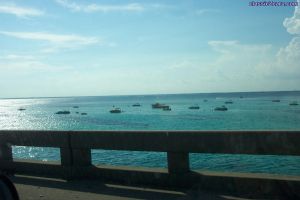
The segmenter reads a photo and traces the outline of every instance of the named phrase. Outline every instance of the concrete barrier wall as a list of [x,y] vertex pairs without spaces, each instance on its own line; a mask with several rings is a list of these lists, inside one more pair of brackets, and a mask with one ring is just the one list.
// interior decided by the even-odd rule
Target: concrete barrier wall
[[0,144],[8,144],[24,146],[52,147],[67,148],[79,148],[119,150],[151,151],[166,152],[170,151],[175,152],[206,153],[217,153],[269,155],[300,155],[300,131],[0,131]]
[[[201,173],[191,172],[189,166],[189,153],[217,153],[240,154],[271,155],[300,155],[300,131],[0,131],[0,169],[18,173],[31,174],[68,178],[109,178],[119,180],[126,180],[130,182],[147,183],[178,186],[186,186],[197,183],[204,185],[210,182]],[[144,170],[134,168],[124,169],[108,167],[93,166],[91,162],[91,149],[121,150],[167,152],[168,169],[158,172],[152,169]],[[61,162],[55,164],[27,161],[23,161],[13,160],[11,147],[15,145],[22,146],[51,147],[60,148],[61,156]],[[300,177],[295,177],[292,181],[283,176],[282,181],[299,189]],[[224,173],[220,180],[232,180],[232,177],[228,173]],[[249,176],[239,177],[236,179],[249,180],[253,181],[253,177]],[[271,183],[278,182],[278,178],[269,178],[267,183]],[[268,176],[261,175],[255,179],[265,180]],[[214,175],[212,179],[214,186],[218,182]],[[223,177],[227,174],[227,178]]]

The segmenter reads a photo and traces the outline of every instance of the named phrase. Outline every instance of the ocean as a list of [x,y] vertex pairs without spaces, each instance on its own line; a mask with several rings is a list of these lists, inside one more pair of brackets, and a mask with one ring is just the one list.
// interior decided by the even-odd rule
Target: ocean
[[[111,96],[76,97],[50,98],[0,99],[0,130],[300,130],[300,105],[296,106],[289,105],[290,102],[296,101],[300,102],[300,91],[291,91],[289,92],[259,92],[227,93],[151,95]],[[197,169],[217,171],[224,171],[266,173],[292,175],[300,175],[300,156],[272,156],[209,154],[190,154],[191,169]],[[166,153],[96,150],[92,151],[92,159],[94,164],[120,165],[150,167],[166,167]],[[49,161],[59,160],[59,149],[53,148],[46,148],[13,146],[13,157]],[[165,111],[161,109],[153,109],[150,105],[157,102],[170,105],[171,111]],[[122,112],[114,115],[108,111],[115,107],[121,108]],[[228,111],[215,111],[214,107],[227,106]],[[62,115],[54,114],[59,111],[70,111],[69,115]],[[191,110],[188,106],[198,105],[200,109]],[[136,103],[140,103],[141,107],[132,107]],[[226,101],[232,101],[232,104],[225,104]],[[26,110],[19,111],[20,107]],[[274,103],[273,100],[281,100]]]

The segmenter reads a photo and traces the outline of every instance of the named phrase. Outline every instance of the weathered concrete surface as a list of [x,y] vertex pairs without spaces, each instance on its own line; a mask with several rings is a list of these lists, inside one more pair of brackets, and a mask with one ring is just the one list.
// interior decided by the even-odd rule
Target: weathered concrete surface
[[181,153],[175,152],[168,152],[167,154],[168,172],[172,174],[181,173],[187,173],[190,171],[189,160],[189,153],[187,152],[179,152]]
[[148,168],[126,167],[107,166],[103,165],[86,167],[85,166],[74,168],[63,167],[54,163],[45,165],[41,162],[35,161],[35,163],[25,162],[15,162],[13,163],[16,168],[17,175],[26,175],[53,178],[62,178],[66,180],[87,180],[112,182],[124,185],[143,185],[154,186],[164,188],[183,188],[187,189],[192,188],[199,188],[210,191],[219,192],[226,192],[240,194],[254,194],[262,196],[270,195],[273,196],[289,196],[291,199],[300,198],[300,176],[294,176],[274,175],[266,174],[240,173],[223,172],[201,171],[192,171],[183,175],[181,174],[169,174],[167,169]]
[[17,145],[21,146],[25,146],[46,147],[64,147],[68,148],[70,147],[69,140],[69,135],[67,131],[30,131],[10,130],[0,130],[0,146],[3,144]]
[[[256,199],[254,195],[248,196],[218,193],[214,193],[193,189],[195,190],[166,189],[132,186],[119,185],[92,180],[85,180],[77,181],[79,180],[68,181],[57,179],[49,179],[37,177],[25,176],[16,176],[11,178],[15,184],[21,200],[88,200],[143,200],[141,199],[150,200],[198,200],[202,199],[205,200],[250,200]],[[281,199],[280,197],[266,198],[258,198],[261,199]]]
[[[299,190],[300,192],[300,176],[292,178],[283,176],[277,177],[265,175],[222,173],[208,173],[189,171],[189,159],[188,154],[193,152],[204,153],[254,154],[259,155],[263,154],[276,155],[300,155],[300,131],[0,131],[0,170],[21,174],[48,177],[55,177],[68,179],[81,178],[82,180],[87,179],[94,179],[118,182],[122,184],[137,184],[184,188],[199,187],[216,191],[228,191],[226,192],[239,191],[240,195],[246,192],[250,193],[271,194],[289,194],[300,199]],[[142,151],[156,151],[168,153],[168,170],[155,170],[149,169],[145,170],[138,168],[111,167],[95,166],[91,164],[91,149],[129,150]],[[42,147],[58,147],[61,151],[61,162],[53,164],[29,161],[22,161],[12,160],[11,151],[11,145],[33,146]]]
[[71,134],[70,140],[72,148],[87,148],[117,150],[155,151],[166,152],[178,152],[201,153],[207,153],[250,154],[261,155],[265,154],[270,155],[300,155],[300,142],[299,131],[98,131],[84,132],[76,131]]
[[168,152],[210,153],[249,154],[253,154],[258,155],[262,154],[275,155],[300,155],[300,142],[299,131],[39,131],[6,131],[0,130],[0,146],[5,144],[46,147],[55,147],[81,149],[98,149],[121,150],[149,151]]

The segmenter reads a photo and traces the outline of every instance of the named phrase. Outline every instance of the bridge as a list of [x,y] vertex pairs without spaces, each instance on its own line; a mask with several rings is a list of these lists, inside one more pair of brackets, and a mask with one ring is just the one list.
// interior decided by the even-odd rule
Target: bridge
[[[285,155],[300,156],[300,131],[38,131],[0,130],[0,170],[20,175],[25,175],[49,178],[58,178],[68,180],[102,180],[127,185],[147,185],[165,188],[201,188],[201,190],[254,194],[273,196],[281,196],[300,197],[300,176],[225,172],[219,172],[192,170],[190,168],[189,153],[243,154],[260,155]],[[92,165],[91,149],[136,151],[167,152],[167,169],[163,169],[136,167]],[[60,162],[46,162],[12,158],[12,146],[54,147],[60,149]]]

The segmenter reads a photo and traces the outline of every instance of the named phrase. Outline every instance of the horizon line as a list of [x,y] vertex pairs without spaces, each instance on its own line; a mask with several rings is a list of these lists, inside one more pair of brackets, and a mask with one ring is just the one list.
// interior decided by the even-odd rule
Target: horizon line
[[246,93],[259,93],[280,92],[300,92],[300,90],[267,90],[263,91],[246,91],[240,92],[242,91],[236,92],[238,91],[232,92],[201,92],[183,93],[161,93],[143,94],[134,94],[110,95],[87,95],[69,96],[48,96],[40,97],[42,96],[30,97],[0,97],[0,100],[5,99],[33,99],[52,98],[65,98],[84,97],[108,97],[127,96],[146,96],[165,95],[184,95],[203,94],[223,94]]

